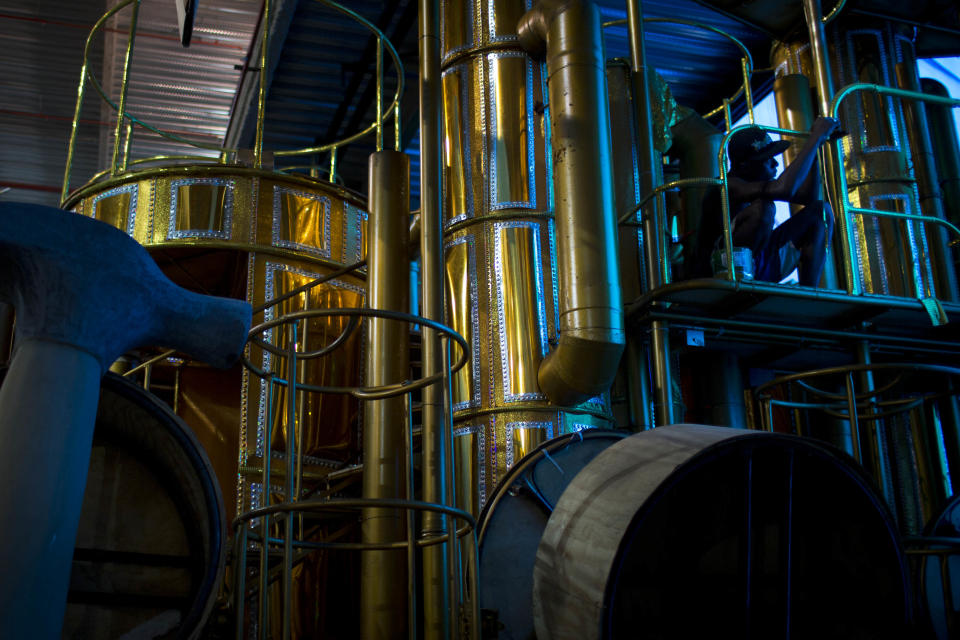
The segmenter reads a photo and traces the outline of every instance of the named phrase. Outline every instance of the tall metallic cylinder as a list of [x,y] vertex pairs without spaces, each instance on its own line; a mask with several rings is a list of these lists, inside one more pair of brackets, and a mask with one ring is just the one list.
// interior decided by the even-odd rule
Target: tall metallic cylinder
[[[843,129],[851,133],[842,140],[845,173],[848,191],[845,195],[853,206],[915,214],[920,212],[915,179],[911,167],[908,138],[902,106],[898,100],[862,91],[845,100],[839,113]],[[851,216],[849,220],[851,245],[843,258],[851,263],[845,279],[859,284],[863,292],[913,297],[922,297],[935,281],[930,249],[931,233],[922,223],[869,216]],[[893,64],[912,56],[912,29],[889,22],[875,22],[857,16],[856,20],[840,18],[831,23],[827,54],[836,87],[860,82],[896,87]],[[771,56],[777,77],[800,72],[809,78],[818,78],[807,40],[778,43]],[[837,219],[839,240],[847,238],[843,219]]]
[[552,143],[554,147],[554,180],[557,196],[556,216],[560,303],[559,344],[542,362],[537,376],[540,387],[554,404],[575,405],[609,389],[625,342],[616,251],[616,217],[614,208],[610,134],[600,16],[596,6],[586,1],[542,2],[522,17],[518,27],[521,42],[528,51],[546,50]]
[[[368,304],[370,308],[406,312],[409,304],[408,287],[409,161],[405,154],[394,151],[379,151],[369,156],[369,201]],[[363,497],[378,499],[403,497],[404,477],[403,451],[405,416],[403,396],[365,402],[363,436]],[[361,559],[361,637],[375,639],[400,638],[406,635],[407,598],[398,585],[406,584],[406,556],[403,550],[365,551]],[[409,328],[406,323],[372,318],[367,325],[365,352],[365,380],[367,387],[397,383],[409,378]],[[405,520],[396,509],[367,508],[363,511],[361,525],[362,540],[367,543],[387,543],[401,541],[405,536]]]
[[[440,57],[441,50],[440,9],[439,0],[420,0],[419,29],[420,93],[421,255],[421,295],[422,316],[442,321],[444,312],[443,285],[443,261],[441,227],[442,205],[441,185],[442,135],[442,107]],[[444,412],[441,383],[424,388],[422,398],[422,499],[427,502],[445,504],[453,498],[446,493],[446,456],[453,453],[445,451],[443,430],[449,427]],[[448,615],[451,595],[445,582],[448,570],[444,545],[433,544],[423,551],[424,638],[449,638],[451,621]],[[424,327],[422,338],[422,372],[426,377],[442,370],[442,354],[439,334]],[[446,518],[437,512],[426,512],[422,518],[421,535],[427,537],[445,534],[447,525]]]
[[612,424],[607,393],[599,393],[578,406],[552,404],[538,384],[537,372],[551,345],[556,343],[560,292],[557,264],[557,232],[554,222],[554,187],[550,177],[552,171],[551,126],[543,66],[520,47],[516,26],[526,7],[522,0],[496,0],[482,3],[458,0],[442,4],[442,30],[444,253],[447,323],[467,339],[473,353],[470,362],[453,377],[454,459],[457,472],[457,504],[476,514],[513,463],[544,441],[564,433]]

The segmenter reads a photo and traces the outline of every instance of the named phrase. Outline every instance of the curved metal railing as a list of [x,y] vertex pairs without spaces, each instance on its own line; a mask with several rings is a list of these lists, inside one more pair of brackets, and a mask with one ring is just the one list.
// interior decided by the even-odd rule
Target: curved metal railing
[[[722,104],[702,116],[707,118],[723,112],[729,129],[731,122],[730,118],[729,105],[737,100],[741,95],[745,96],[750,123],[754,122],[752,91],[750,83],[754,68],[752,56],[747,48],[740,40],[720,29],[703,23],[676,18],[644,18],[643,23],[648,24],[670,24],[687,26],[717,34],[732,42],[741,52],[741,67],[743,82],[733,95],[724,99]],[[604,28],[625,25],[629,22],[625,19],[620,19],[603,23]]]
[[[452,606],[446,613],[449,629],[459,628],[461,636],[479,639],[479,601],[477,595],[477,546],[475,522],[469,513],[454,506],[425,503],[414,499],[414,438],[412,392],[442,382],[442,399],[446,415],[452,416],[451,376],[466,364],[470,354],[466,340],[448,326],[413,314],[365,308],[312,309],[290,312],[271,319],[274,307],[327,281],[361,267],[365,261],[345,267],[265,303],[253,310],[266,318],[249,331],[249,347],[243,361],[245,368],[266,383],[266,415],[274,415],[273,401],[278,389],[285,389],[286,441],[284,445],[284,501],[257,508],[240,515],[233,524],[239,542],[235,545],[237,628],[244,629],[245,605],[258,595],[257,624],[261,637],[267,637],[270,582],[281,578],[284,633],[288,630],[293,598],[293,566],[315,550],[358,551],[383,549],[406,550],[409,630],[410,637],[417,637],[417,550],[443,543],[446,552],[447,586]],[[298,417],[297,396],[304,393],[346,394],[364,400],[404,396],[404,417],[405,499],[303,499],[303,452],[300,442],[304,419]],[[363,319],[378,318],[434,329],[442,340],[443,367],[437,374],[376,387],[315,385],[301,380],[300,365],[304,360],[326,357],[344,345]],[[388,508],[406,511],[405,539],[372,543],[327,539],[304,533],[303,518],[314,512],[358,512],[367,508]],[[315,318],[350,317],[348,325],[323,347],[307,352],[297,350],[299,326]],[[447,532],[417,537],[415,526],[415,512],[436,512],[451,518],[452,523]],[[268,488],[274,475],[271,459],[273,428],[264,430],[262,484]],[[258,583],[252,594],[247,586],[247,559],[250,549],[258,553]],[[270,371],[256,365],[251,359],[251,348],[272,354]],[[445,455],[447,495],[454,496],[452,458]],[[452,451],[452,433],[448,427],[444,434],[446,451]],[[280,569],[271,571],[270,556],[280,554]],[[461,349],[455,362],[451,362],[451,342]],[[287,331],[285,346],[280,346],[278,331]]]
[[[126,173],[131,166],[176,161],[225,164],[238,153],[238,149],[192,139],[163,130],[127,111],[127,94],[141,0],[121,0],[94,24],[86,40],[75,109],[61,191],[61,204],[67,202],[77,144],[78,127],[88,82],[101,99],[117,116],[110,166],[89,179],[87,184]],[[322,146],[274,152],[274,157],[304,156],[330,152],[330,182],[336,179],[336,150],[375,132],[377,151],[383,149],[383,130],[385,121],[392,117],[394,121],[395,147],[398,151],[401,144],[400,105],[405,83],[403,66],[395,47],[378,27],[356,12],[331,0],[314,0],[355,20],[377,37],[376,102],[376,116],[373,122],[360,131]],[[119,98],[115,101],[109,96],[90,67],[91,51],[96,35],[102,31],[108,20],[124,9],[132,6],[130,24],[122,72]],[[135,126],[139,127],[173,142],[218,153],[218,157],[185,154],[156,156],[131,160],[131,150]],[[263,168],[263,144],[266,94],[265,87],[268,65],[269,24],[271,0],[265,0],[264,6],[260,68],[260,85],[253,164],[256,169]],[[396,89],[388,107],[383,108],[383,53],[385,49],[392,62],[396,73]],[[296,168],[317,169],[318,165],[310,164]]]

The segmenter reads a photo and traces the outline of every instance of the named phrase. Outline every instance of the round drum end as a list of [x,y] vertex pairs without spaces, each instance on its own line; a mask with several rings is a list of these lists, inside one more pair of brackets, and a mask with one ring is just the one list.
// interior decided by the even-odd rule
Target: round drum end
[[906,638],[911,612],[904,559],[895,526],[868,479],[850,459],[815,441],[773,434],[679,424],[637,434],[606,449],[579,473],[556,504],[538,548],[534,570],[534,615],[537,638],[682,638],[705,637],[768,638]]

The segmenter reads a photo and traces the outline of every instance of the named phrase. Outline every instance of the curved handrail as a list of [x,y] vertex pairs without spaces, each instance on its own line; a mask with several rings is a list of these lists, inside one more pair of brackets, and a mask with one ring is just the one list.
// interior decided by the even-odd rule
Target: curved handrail
[[[845,220],[848,214],[865,215],[927,222],[945,227],[960,237],[960,228],[946,220],[932,216],[885,211],[871,208],[861,208],[850,206],[848,199],[848,188],[846,174],[842,167],[844,157],[842,144],[838,139],[832,143],[841,168],[838,172],[838,215]],[[830,113],[832,117],[838,117],[841,103],[855,93],[868,91],[887,96],[948,106],[955,108],[960,106],[960,100],[951,98],[868,83],[854,83],[841,88],[832,99],[830,105]],[[856,271],[852,265],[856,264],[855,245],[852,226],[846,223],[846,234],[840,235],[844,245],[845,276],[848,293],[855,295],[861,293],[861,285]]]
[[[248,335],[249,342],[279,357],[288,357],[291,351],[263,341],[259,336],[266,331],[285,324],[316,317],[324,317],[355,316],[400,321],[423,326],[435,330],[443,338],[454,341],[460,348],[460,358],[448,368],[451,374],[462,368],[470,358],[470,350],[465,338],[451,328],[439,322],[419,316],[398,311],[363,308],[332,308],[328,309],[314,309],[292,312],[252,327]],[[294,382],[299,389],[320,393],[347,394],[366,400],[389,398],[431,385],[444,378],[448,374],[444,369],[436,373],[413,381],[407,381],[374,387],[340,386],[318,386]],[[259,377],[264,378],[272,375],[258,367],[245,356],[241,358],[245,367]],[[273,377],[273,382],[280,386],[287,386],[289,381]],[[303,354],[296,353],[297,359],[303,359]]]
[[[239,152],[234,148],[192,139],[165,131],[148,123],[127,111],[125,103],[129,63],[132,53],[139,6],[142,0],[120,0],[117,4],[108,10],[92,27],[85,42],[80,80],[68,148],[61,194],[61,204],[67,201],[76,147],[78,129],[87,81],[91,84],[100,97],[117,115],[117,133],[114,138],[113,161],[110,168],[94,175],[87,183],[93,183],[108,174],[115,175],[127,171],[130,142],[132,138],[132,127],[136,125],[168,140],[195,148],[219,152],[220,160],[203,156],[197,157],[203,161],[224,163],[227,156]],[[392,115],[395,119],[396,147],[400,145],[400,106],[405,84],[403,65],[394,45],[378,27],[356,12],[331,0],[316,0],[325,6],[341,13],[358,22],[377,37],[377,116],[371,124],[362,130],[339,140],[321,146],[302,149],[274,151],[274,156],[294,156],[331,151],[331,175],[335,167],[336,149],[377,131],[378,150],[382,144],[382,129],[384,121]],[[133,4],[132,15],[119,103],[109,97],[88,63],[94,39],[111,17]],[[385,46],[396,70],[397,84],[392,100],[385,110],[380,110],[382,89],[382,50]],[[262,155],[262,141],[264,110],[263,106],[264,96],[261,95],[257,121],[255,161],[258,168]],[[160,161],[165,159],[188,160],[194,156],[170,155],[130,161],[129,165]],[[127,124],[126,140],[123,146],[123,161],[118,165],[121,142],[120,132],[126,120]],[[268,11],[270,0],[266,1],[264,12]],[[264,29],[264,41],[268,33]]]
[[619,218],[618,224],[625,226],[636,226],[641,223],[631,220],[637,212],[641,210],[650,200],[664,192],[689,187],[695,187],[716,186],[724,184],[719,178],[713,178],[695,177],[680,179],[662,185],[654,189],[637,204]]
[[[748,103],[748,110],[752,121],[752,93],[749,80],[752,75],[754,68],[752,56],[749,50],[740,40],[718,28],[713,26],[693,21],[676,18],[643,18],[644,23],[677,24],[696,28],[715,33],[731,41],[742,52],[742,69],[744,77],[744,82],[730,98],[725,99],[725,102],[733,102],[742,94],[746,94]],[[628,21],[624,18],[603,23],[603,28],[625,25]],[[721,105],[702,116],[707,118],[722,112],[725,104]]]
[[[401,99],[404,87],[404,78],[403,67],[398,54],[394,46],[378,27],[355,12],[329,0],[317,0],[318,2],[353,18],[365,26],[372,32],[378,36],[380,43],[385,44],[388,53],[393,61],[397,74],[397,86],[393,100],[385,110],[377,114],[377,119],[365,129],[338,141],[315,147],[311,147],[295,150],[285,150],[273,152],[275,157],[315,154],[333,150],[350,143],[381,127],[384,120],[393,112],[396,119],[396,126],[399,128],[400,116],[399,112]],[[399,130],[398,128],[397,143],[399,145]],[[380,83],[380,73],[376,80]]]

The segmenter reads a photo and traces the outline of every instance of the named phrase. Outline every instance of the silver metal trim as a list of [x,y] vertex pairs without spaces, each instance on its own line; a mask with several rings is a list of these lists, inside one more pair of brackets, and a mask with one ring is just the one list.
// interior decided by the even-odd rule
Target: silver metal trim
[[[235,181],[231,179],[207,178],[187,178],[170,181],[170,207],[169,224],[167,234],[167,239],[205,238],[215,238],[229,240],[232,234],[232,213],[235,185]],[[219,230],[201,229],[192,229],[176,230],[176,217],[179,192],[179,188],[192,185],[205,185],[225,187],[223,229]]]

